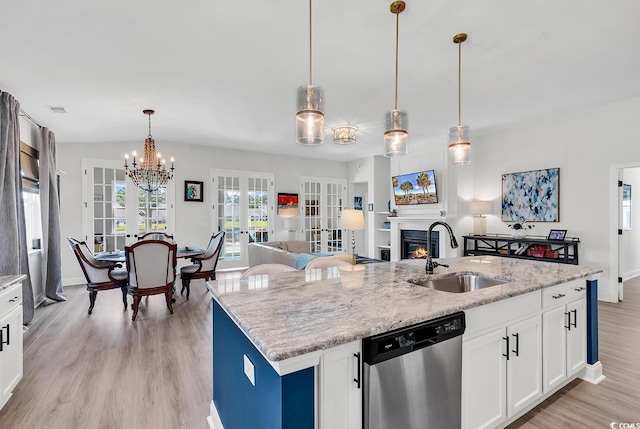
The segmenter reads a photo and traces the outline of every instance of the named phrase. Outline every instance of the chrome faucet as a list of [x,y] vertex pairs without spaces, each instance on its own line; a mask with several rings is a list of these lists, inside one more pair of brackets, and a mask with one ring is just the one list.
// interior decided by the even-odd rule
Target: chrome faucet
[[428,227],[427,237],[428,249],[425,269],[427,274],[433,274],[435,268],[439,266],[448,267],[448,265],[443,264],[436,262],[432,260],[431,251],[431,235],[432,231],[437,225],[441,225],[445,227],[449,233],[450,241],[450,245],[452,249],[458,248],[458,244],[451,227],[445,222],[440,221],[436,221]]

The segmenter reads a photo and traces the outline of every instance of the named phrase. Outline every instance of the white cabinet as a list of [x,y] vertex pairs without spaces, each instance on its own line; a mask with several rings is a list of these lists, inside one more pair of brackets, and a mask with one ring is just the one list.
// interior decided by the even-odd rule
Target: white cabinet
[[576,281],[545,289],[543,296],[543,387],[545,393],[552,391],[570,377],[586,366],[586,307],[585,288],[582,281]]
[[22,326],[22,286],[20,281],[19,281],[0,290],[0,408],[2,408],[12,395],[12,391],[21,379],[23,375],[23,349]]
[[323,429],[333,429],[337,428],[348,429],[362,429],[362,382],[361,341],[355,341],[350,343],[330,349],[322,354],[319,367],[319,427]]
[[541,293],[538,291],[467,311],[467,330],[463,343],[463,427],[470,429],[491,428],[500,427],[502,423],[522,411],[542,396],[542,364],[540,300]]

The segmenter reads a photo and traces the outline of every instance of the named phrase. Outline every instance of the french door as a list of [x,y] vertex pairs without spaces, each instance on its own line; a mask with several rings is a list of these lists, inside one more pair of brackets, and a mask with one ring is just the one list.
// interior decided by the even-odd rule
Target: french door
[[117,161],[95,160],[82,159],[83,175],[83,231],[84,239],[94,253],[121,250],[128,244],[136,241],[138,235],[153,231],[172,232],[174,215],[173,204],[174,184],[171,180],[167,187],[151,193],[141,190],[126,176],[126,172],[121,163]]
[[309,242],[312,252],[343,252],[343,232],[338,226],[342,210],[346,208],[346,181],[338,179],[329,179],[301,177],[301,187],[303,210],[303,228],[305,240]]
[[232,268],[245,267],[249,265],[248,254],[248,243],[253,242],[265,242],[269,240],[269,235],[273,236],[274,229],[271,225],[274,214],[274,185],[273,174],[235,171],[212,170],[212,200],[214,205],[213,216],[213,223],[216,231],[225,231],[225,238],[218,265],[221,268]]

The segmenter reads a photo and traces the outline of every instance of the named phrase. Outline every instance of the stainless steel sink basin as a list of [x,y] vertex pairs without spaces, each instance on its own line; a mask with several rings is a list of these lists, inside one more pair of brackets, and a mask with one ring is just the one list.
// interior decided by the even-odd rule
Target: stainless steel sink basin
[[442,278],[426,280],[411,279],[408,281],[416,285],[434,289],[440,291],[455,293],[462,293],[469,292],[490,287],[507,283],[513,280],[498,279],[474,274],[461,274]]

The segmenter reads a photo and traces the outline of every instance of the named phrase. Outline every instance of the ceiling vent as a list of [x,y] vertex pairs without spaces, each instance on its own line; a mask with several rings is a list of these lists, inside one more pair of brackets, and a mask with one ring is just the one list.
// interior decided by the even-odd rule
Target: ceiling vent
[[59,106],[49,106],[49,109],[54,113],[60,114],[64,114],[68,113],[67,109],[65,107]]

